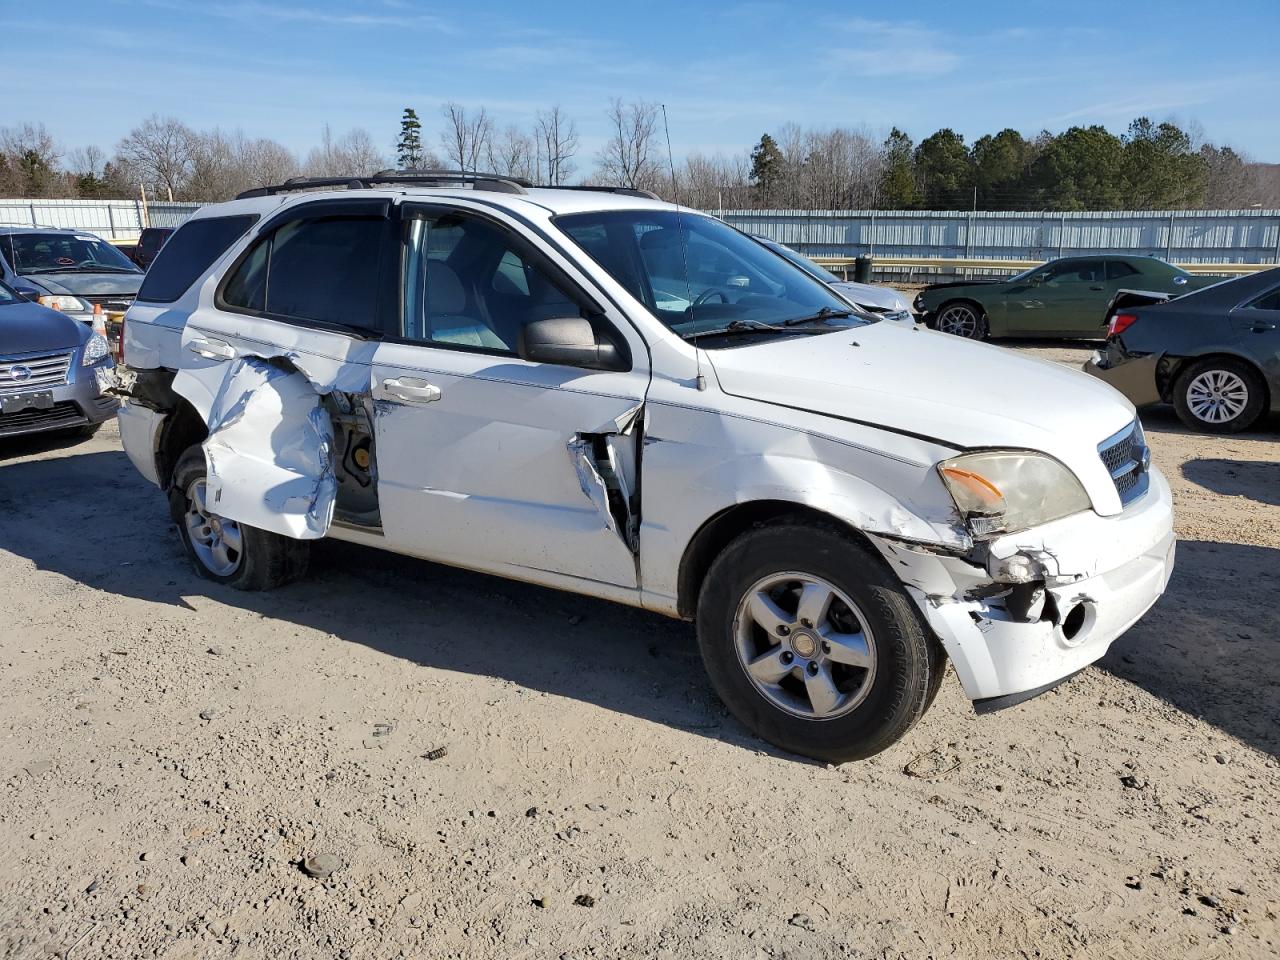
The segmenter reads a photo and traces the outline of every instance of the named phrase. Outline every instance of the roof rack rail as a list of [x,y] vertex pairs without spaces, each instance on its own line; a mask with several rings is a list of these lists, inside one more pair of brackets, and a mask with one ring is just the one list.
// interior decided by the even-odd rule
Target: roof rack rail
[[547,189],[559,189],[581,191],[610,193],[662,201],[660,196],[654,192],[642,189],[617,186],[589,185],[558,185]]
[[330,178],[316,177],[294,177],[281,184],[250,189],[237,195],[238,200],[330,187],[343,187],[350,190],[383,185],[447,186],[453,184],[470,184],[474,189],[522,195],[532,183],[521,178],[506,177],[485,173],[470,173],[461,171],[408,169],[404,170],[383,170],[370,176]]

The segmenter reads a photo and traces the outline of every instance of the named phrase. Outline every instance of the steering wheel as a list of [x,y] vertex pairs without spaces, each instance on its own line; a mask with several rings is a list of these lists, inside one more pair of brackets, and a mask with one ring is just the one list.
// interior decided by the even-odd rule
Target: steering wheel
[[728,304],[731,302],[723,291],[713,287],[702,292],[692,303],[690,309],[701,306],[708,302],[714,296],[718,296],[723,304]]

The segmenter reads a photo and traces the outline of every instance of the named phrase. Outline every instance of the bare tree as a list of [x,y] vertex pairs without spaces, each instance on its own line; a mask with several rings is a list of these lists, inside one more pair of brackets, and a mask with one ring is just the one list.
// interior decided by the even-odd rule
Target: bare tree
[[42,123],[24,123],[14,127],[0,129],[0,186],[8,195],[27,196],[67,196],[72,192],[68,178],[62,175],[59,165],[60,152],[52,136]]
[[560,106],[556,105],[549,110],[537,113],[535,124],[536,178],[552,186],[562,185],[571,177],[575,170],[573,159],[580,143],[575,122],[565,116]]
[[[335,140],[328,123],[322,128],[321,143],[309,152],[304,168],[306,175],[321,177],[367,176],[384,169],[389,165],[384,154],[378,150],[368,131],[362,128],[354,128]],[[432,166],[439,164],[433,156],[429,154],[423,165]]]
[[246,189],[280,183],[298,174],[299,166],[296,156],[287,148],[277,142],[265,138],[249,139],[240,131],[228,134],[216,128],[208,133],[193,134],[192,169],[185,185],[186,195],[193,199],[213,201],[229,199]]
[[740,154],[727,158],[721,155],[710,157],[694,153],[688,157],[676,176],[680,195],[671,197],[685,205],[713,211],[741,208],[748,205],[753,191],[749,178],[750,163],[746,155]]
[[636,189],[654,189],[661,186],[662,174],[661,165],[655,156],[658,105],[643,101],[624,103],[620,98],[613,98],[607,113],[610,129],[609,138],[597,157],[599,178],[609,184]]
[[535,163],[535,139],[514,126],[508,126],[501,134],[492,138],[487,149],[489,169],[493,172],[507,176],[522,178],[531,180],[536,178]]
[[177,197],[183,194],[186,183],[193,169],[197,138],[192,130],[175,118],[163,118],[153,114],[120,142],[118,152],[133,172],[147,183]]
[[466,172],[476,172],[481,158],[487,156],[492,135],[492,121],[484,107],[470,117],[462,105],[450,101],[442,107],[442,113],[447,123],[446,129],[441,134],[441,142],[449,162],[457,165],[456,169]]
[[106,157],[103,151],[95,145],[90,145],[85,147],[73,149],[68,155],[66,167],[69,172],[78,177],[101,178],[106,164]]

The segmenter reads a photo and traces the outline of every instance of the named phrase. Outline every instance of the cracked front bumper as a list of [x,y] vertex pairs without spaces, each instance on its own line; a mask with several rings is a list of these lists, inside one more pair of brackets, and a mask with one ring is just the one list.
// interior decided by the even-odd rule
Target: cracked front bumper
[[[1104,656],[1113,641],[1135,623],[1162,595],[1172,571],[1175,550],[1171,495],[1165,477],[1153,468],[1148,492],[1119,515],[1104,518],[1090,511],[989,543],[987,564],[918,546],[882,540],[877,544],[897,572],[951,659],[967,696],[977,702],[1008,697],[1008,705],[1019,700],[1015,695],[1046,690]],[[1008,592],[1013,585],[997,582],[987,568],[1005,566],[1014,557],[1026,557],[1042,578],[1021,589],[1044,592],[1030,608],[1012,602]]]

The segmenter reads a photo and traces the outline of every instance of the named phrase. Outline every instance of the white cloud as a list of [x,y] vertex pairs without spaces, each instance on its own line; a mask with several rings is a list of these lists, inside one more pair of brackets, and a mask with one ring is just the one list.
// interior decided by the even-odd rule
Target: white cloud
[[962,58],[947,47],[942,33],[913,22],[884,21],[856,18],[839,21],[835,26],[849,38],[847,44],[839,48],[827,48],[823,60],[846,74],[873,77],[904,76],[934,76],[949,73],[957,67]]

